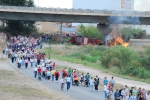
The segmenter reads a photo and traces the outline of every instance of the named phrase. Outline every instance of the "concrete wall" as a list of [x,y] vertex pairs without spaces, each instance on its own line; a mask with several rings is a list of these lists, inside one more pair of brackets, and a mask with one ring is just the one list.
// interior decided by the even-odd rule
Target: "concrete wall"
[[130,46],[150,46],[150,40],[148,39],[130,39]]

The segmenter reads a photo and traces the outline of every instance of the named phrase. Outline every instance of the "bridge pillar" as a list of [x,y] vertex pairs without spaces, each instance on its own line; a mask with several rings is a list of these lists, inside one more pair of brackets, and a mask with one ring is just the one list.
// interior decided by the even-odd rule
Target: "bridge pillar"
[[107,36],[111,33],[113,29],[111,28],[109,24],[102,23],[98,23],[100,24],[97,24],[97,28],[99,31],[103,36],[103,40],[106,44],[107,40],[106,42],[106,36]]

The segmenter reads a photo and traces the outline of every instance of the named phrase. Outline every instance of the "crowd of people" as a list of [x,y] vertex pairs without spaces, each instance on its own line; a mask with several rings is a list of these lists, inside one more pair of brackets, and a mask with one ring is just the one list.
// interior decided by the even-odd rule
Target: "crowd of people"
[[[37,78],[38,80],[42,80],[44,79],[48,81],[48,82],[53,81],[55,80],[58,84],[59,81],[58,81],[60,78],[61,88],[62,92],[64,89],[64,85],[67,84],[67,90],[71,89],[70,88],[70,85],[77,86],[82,85],[80,86],[89,87],[91,92],[94,91],[94,90],[98,92],[100,83],[100,80],[98,76],[93,77],[88,73],[84,75],[84,73],[80,73],[77,69],[68,68],[64,68],[62,71],[58,71],[56,66],[55,62],[52,62],[49,57],[49,59],[47,59],[45,54],[44,53],[36,52],[35,49],[38,45],[42,50],[42,44],[43,38],[45,41],[45,36],[38,37],[14,36],[16,37],[11,37],[10,41],[7,44],[7,48],[5,49],[3,49],[3,54],[6,54],[11,61],[13,63],[17,63],[17,67],[19,68],[23,68],[23,66],[26,70],[29,66],[34,69],[34,78]],[[118,89],[117,88],[114,92],[115,82],[114,77],[111,78],[111,80],[108,80],[106,76],[103,81],[104,91],[103,89],[104,95],[104,99],[107,100],[107,99],[110,100],[114,99],[115,100],[150,100],[150,90],[147,94],[145,90],[140,88],[138,89],[135,87],[131,87],[131,89],[129,90],[127,85]]]

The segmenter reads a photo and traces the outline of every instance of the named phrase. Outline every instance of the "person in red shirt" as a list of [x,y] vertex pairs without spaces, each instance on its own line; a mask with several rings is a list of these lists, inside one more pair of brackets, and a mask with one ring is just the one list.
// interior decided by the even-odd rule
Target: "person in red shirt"
[[60,74],[58,71],[57,69],[54,75],[57,83],[58,83],[58,81]]
[[54,70],[56,66],[55,61],[52,66],[53,66],[53,68]]
[[67,75],[66,68],[62,70],[62,74],[64,75],[61,76],[66,77],[67,77]]
[[38,74],[38,79],[41,80],[41,76],[42,68],[41,70],[40,65],[37,70]]

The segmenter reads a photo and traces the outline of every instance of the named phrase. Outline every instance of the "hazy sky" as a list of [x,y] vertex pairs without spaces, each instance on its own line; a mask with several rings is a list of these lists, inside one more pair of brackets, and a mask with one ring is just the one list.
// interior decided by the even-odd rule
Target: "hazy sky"
[[[39,6],[46,7],[53,7],[68,8],[72,8],[72,0],[34,0],[36,5],[40,4],[39,5]],[[150,11],[150,0],[134,0],[135,4],[134,8],[135,10],[146,11]],[[84,4],[83,5],[84,7]]]

